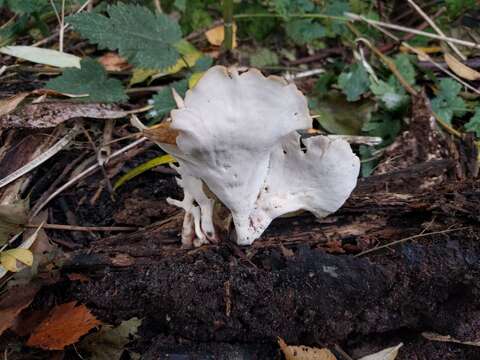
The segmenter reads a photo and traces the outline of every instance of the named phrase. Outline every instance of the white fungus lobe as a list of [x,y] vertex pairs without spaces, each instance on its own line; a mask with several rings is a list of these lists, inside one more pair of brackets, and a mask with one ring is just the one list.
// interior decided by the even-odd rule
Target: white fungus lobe
[[282,215],[299,210],[308,210],[318,217],[324,217],[340,208],[355,187],[359,171],[359,160],[346,141],[325,136],[316,136],[301,140],[297,130],[311,129],[312,123],[305,96],[294,86],[277,77],[264,77],[258,70],[252,69],[239,74],[237,70],[216,66],[209,69],[194,88],[188,91],[181,107],[171,112],[171,129],[178,131],[176,145],[157,143],[166,151],[173,155],[178,161],[179,185],[184,189],[184,199],[180,201],[169,199],[169,203],[182,207],[186,213],[182,233],[182,242],[188,246],[218,241],[213,218],[214,195],[231,212],[238,244],[247,245],[260,237],[272,220]]

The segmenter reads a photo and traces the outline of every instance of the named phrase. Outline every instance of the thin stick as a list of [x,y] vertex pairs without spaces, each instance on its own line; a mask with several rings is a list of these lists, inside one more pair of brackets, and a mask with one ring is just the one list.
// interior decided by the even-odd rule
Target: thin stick
[[61,17],[59,33],[59,51],[62,52],[63,52],[64,45],[64,41],[65,23],[65,0],[62,0],[61,13]]
[[[445,33],[441,30],[429,16],[412,0],[407,0],[412,7],[419,13],[438,34],[444,37],[446,37]],[[448,41],[447,42],[447,43],[451,48],[461,59],[465,61],[467,59],[452,42]]]
[[366,250],[355,255],[355,257],[359,257],[379,250],[415,239],[433,235],[443,234],[451,232],[463,230],[471,228],[470,226],[466,226],[468,227],[464,227],[452,229],[448,229],[440,231],[426,233],[422,233],[401,239],[394,241],[390,243],[386,244],[370,249]]
[[[100,167],[98,163],[94,164],[70,180],[54,192],[46,199],[45,199],[43,203],[37,207],[36,211],[32,215],[32,217],[36,216],[43,208],[47,204],[54,198],[63,191],[71,186],[84,177],[89,175],[95,171]],[[143,137],[120,149],[107,158],[109,160],[114,158],[133,148],[142,143],[148,140],[147,138]]]
[[[69,231],[92,232],[104,232],[115,231],[120,232],[135,231],[139,229],[136,227],[120,227],[110,226],[112,227],[104,226],[77,226],[73,225],[53,224],[43,224],[43,228],[46,229],[64,230]],[[26,224],[25,227],[30,228],[38,228],[40,224]]]
[[360,15],[351,13],[345,13],[345,16],[353,20],[361,20],[371,25],[376,25],[387,28],[395,30],[414,34],[443,41],[447,41],[468,47],[480,49],[480,44],[468,41],[458,39],[450,37],[443,36],[422,31],[415,29],[393,24],[386,23],[381,21],[372,20]]

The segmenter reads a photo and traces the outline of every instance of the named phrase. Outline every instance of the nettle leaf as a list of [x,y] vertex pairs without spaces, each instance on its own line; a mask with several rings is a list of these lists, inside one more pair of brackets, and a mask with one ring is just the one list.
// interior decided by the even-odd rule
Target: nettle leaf
[[377,136],[382,138],[383,140],[382,146],[386,146],[390,144],[394,140],[396,136],[399,132],[401,128],[401,124],[400,119],[393,117],[389,112],[382,111],[375,114],[363,125],[362,130],[366,135],[371,136]]
[[102,65],[90,58],[85,58],[80,63],[81,69],[71,68],[66,68],[62,75],[49,81],[46,85],[46,87],[59,92],[78,95],[88,94],[89,95],[78,99],[84,101],[103,102],[107,103],[125,101],[127,98],[120,80],[108,78],[107,74]]
[[130,63],[138,67],[163,69],[176,63],[179,57],[179,53],[175,46],[181,40],[181,30],[177,23],[164,14],[155,14],[145,7],[120,3],[118,5],[110,6],[107,11],[109,17],[94,13],[84,12],[67,18],[68,22],[83,36],[91,42],[99,45],[99,47],[114,50],[118,49],[121,56],[127,58]]
[[370,84],[368,74],[364,67],[360,64],[356,63],[351,66],[349,71],[341,73],[338,79],[338,85],[346,96],[348,101],[357,101],[363,93],[364,94],[369,88]]
[[169,86],[161,90],[155,95],[152,98],[150,102],[153,104],[153,110],[149,113],[153,117],[162,117],[167,114],[176,107],[172,92],[172,87],[176,90],[180,96],[184,96],[188,88],[188,81],[184,79],[173,83]]
[[288,36],[297,44],[302,45],[307,44],[326,35],[326,31],[324,26],[311,20],[305,19],[300,19],[298,20],[294,20],[287,23],[285,29]]
[[458,96],[462,88],[461,84],[450,78],[445,78],[440,81],[438,94],[431,102],[432,109],[441,119],[450,124],[453,117],[456,116],[460,116],[465,115],[466,105],[463,99]]
[[48,6],[50,6],[48,0],[7,0],[6,2],[9,9],[16,13],[21,13],[28,14],[41,12],[43,10]]
[[475,113],[469,121],[464,126],[466,131],[475,133],[476,137],[480,139],[480,107],[477,107]]

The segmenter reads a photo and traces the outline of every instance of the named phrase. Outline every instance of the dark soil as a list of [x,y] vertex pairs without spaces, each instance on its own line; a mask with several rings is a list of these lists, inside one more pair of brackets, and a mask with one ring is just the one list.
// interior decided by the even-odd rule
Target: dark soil
[[[77,250],[62,270],[66,273],[83,273],[92,279],[87,283],[74,282],[66,293],[89,306],[99,318],[112,323],[135,316],[144,318],[143,339],[135,345],[147,360],[176,354],[179,358],[261,359],[278,357],[277,336],[283,337],[287,343],[334,347],[336,343],[356,358],[402,341],[406,344],[397,359],[480,359],[480,350],[474,347],[449,343],[433,343],[420,337],[422,332],[447,334],[460,340],[480,339],[480,234],[479,230],[480,182],[471,182],[443,184],[427,191],[408,191],[391,192],[371,192],[377,181],[395,188],[398,178],[391,182],[381,175],[363,182],[344,208],[334,216],[319,221],[307,215],[277,221],[259,242],[249,248],[240,248],[227,241],[218,246],[208,246],[189,251],[181,249],[177,239],[181,217],[146,228],[137,235],[120,235],[92,242],[88,250]],[[128,188],[123,189],[136,199],[132,212],[143,212],[142,203],[151,209],[156,200],[160,218],[163,211],[174,213],[162,204],[164,194],[155,194],[139,185],[145,180],[141,178],[130,184],[138,190],[132,194]],[[365,248],[422,233],[428,234],[358,258],[352,254]],[[110,205],[105,220],[129,210],[121,195],[115,204],[103,197]],[[173,180],[171,176],[156,176],[163,186]],[[79,209],[78,214],[91,214],[91,210]],[[132,223],[144,221],[132,215]],[[434,170],[436,163],[424,166]],[[98,204],[98,210],[107,208]],[[341,251],[346,254],[328,254]]]

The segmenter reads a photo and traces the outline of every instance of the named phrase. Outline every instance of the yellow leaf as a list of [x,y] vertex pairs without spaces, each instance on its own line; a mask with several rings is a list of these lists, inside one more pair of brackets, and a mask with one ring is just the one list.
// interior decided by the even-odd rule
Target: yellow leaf
[[[207,31],[206,31],[205,35],[210,44],[214,45],[215,46],[221,46],[223,42],[224,38],[224,27],[223,25],[219,25]],[[233,24],[233,48],[237,48],[236,36],[236,32],[237,28],[236,24]]]
[[130,86],[136,84],[144,82],[146,80],[152,76],[158,73],[160,71],[157,69],[151,69],[135,68],[133,71],[132,76],[129,83]]
[[7,250],[0,253],[0,262],[8,271],[15,272],[19,270],[19,267],[17,267],[17,261],[18,261],[28,266],[32,266],[33,262],[33,255],[31,251],[26,249],[17,248],[15,249]]
[[188,81],[189,90],[190,89],[192,89],[202,77],[203,76],[205,72],[196,72],[191,75]]
[[8,271],[13,272],[17,272],[18,270],[16,263],[16,259],[12,256],[8,254],[6,254],[2,252],[0,255],[0,262],[3,267]]
[[134,168],[125,174],[119,179],[118,179],[114,185],[114,190],[115,190],[133,178],[145,172],[146,171],[151,169],[160,165],[171,163],[176,161],[172,156],[167,154],[167,155],[160,156],[146,162]]
[[321,349],[304,346],[290,346],[285,343],[283,339],[278,338],[278,342],[281,349],[284,354],[286,360],[336,360],[336,357],[328,349],[324,348]]
[[187,66],[190,67],[194,66],[198,59],[203,56],[202,52],[196,49],[192,44],[185,40],[181,40],[174,45],[181,55],[180,59],[175,64],[167,68],[162,70],[158,69],[134,69],[131,80],[129,84],[132,85],[143,82],[152,76],[154,80],[155,79],[164,76],[174,74],[178,72]]
[[464,64],[458,60],[453,56],[451,54],[445,53],[444,56],[445,61],[451,70],[457,75],[467,80],[471,80],[472,81],[480,79],[480,73]]

